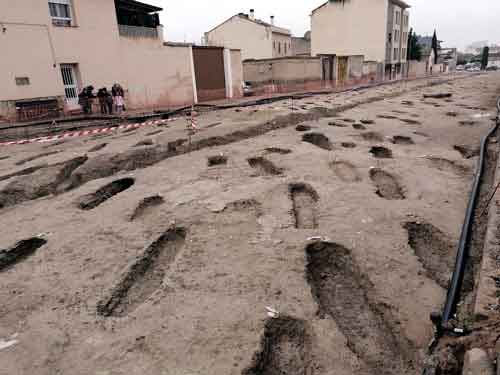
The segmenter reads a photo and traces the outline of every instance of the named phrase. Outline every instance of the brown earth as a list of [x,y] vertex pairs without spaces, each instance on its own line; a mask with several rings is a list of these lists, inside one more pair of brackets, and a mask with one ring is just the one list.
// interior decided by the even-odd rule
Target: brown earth
[[[11,346],[0,350],[0,374],[147,375],[235,374],[420,374],[427,347],[434,333],[429,314],[440,310],[445,298],[444,282],[449,276],[451,254],[461,227],[477,157],[464,158],[453,146],[462,145],[474,149],[492,124],[489,118],[474,119],[474,126],[460,126],[478,112],[493,112],[500,84],[500,73],[477,76],[458,76],[447,82],[434,78],[294,101],[295,111],[288,100],[261,106],[204,113],[199,119],[200,131],[187,143],[184,118],[172,122],[166,127],[145,127],[129,133],[103,138],[81,137],[55,145],[35,144],[0,148],[0,239],[0,257],[9,264],[0,270],[0,341],[18,340]],[[364,121],[369,131],[330,125],[337,114],[347,124]],[[370,152],[374,146],[390,149],[393,158],[375,158]],[[453,103],[441,99],[421,100],[424,94],[453,93]],[[267,316],[266,306],[280,312],[276,320]],[[407,120],[418,114],[418,122]],[[300,124],[304,134],[294,130]]]

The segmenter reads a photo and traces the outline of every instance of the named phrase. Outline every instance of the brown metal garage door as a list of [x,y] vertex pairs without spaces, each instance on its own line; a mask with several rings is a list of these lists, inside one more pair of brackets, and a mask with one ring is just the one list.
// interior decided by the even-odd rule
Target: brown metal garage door
[[193,54],[196,82],[197,86],[198,100],[203,101],[222,99],[226,98],[225,78],[224,65],[223,48],[217,47],[201,47],[193,47]]

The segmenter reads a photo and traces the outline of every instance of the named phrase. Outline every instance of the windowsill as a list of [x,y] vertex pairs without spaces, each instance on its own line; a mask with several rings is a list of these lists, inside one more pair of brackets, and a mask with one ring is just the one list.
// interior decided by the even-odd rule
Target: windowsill
[[60,28],[77,28],[80,26],[76,25],[62,25],[52,24],[53,27]]

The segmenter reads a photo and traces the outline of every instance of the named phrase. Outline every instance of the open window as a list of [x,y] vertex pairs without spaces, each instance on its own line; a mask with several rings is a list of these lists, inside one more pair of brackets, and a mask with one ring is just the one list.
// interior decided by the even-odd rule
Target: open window
[[71,0],[49,0],[48,2],[50,15],[52,19],[53,26],[58,26],[67,27],[72,26],[73,19],[72,14],[71,4]]

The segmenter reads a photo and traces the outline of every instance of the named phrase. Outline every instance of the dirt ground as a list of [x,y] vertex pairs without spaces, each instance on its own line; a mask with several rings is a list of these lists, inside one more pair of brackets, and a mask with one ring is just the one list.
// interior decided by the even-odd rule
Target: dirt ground
[[[0,374],[144,375],[297,374],[419,374],[428,345],[434,333],[429,314],[441,309],[454,262],[455,249],[472,182],[481,137],[492,125],[496,99],[500,91],[500,73],[478,76],[458,76],[401,83],[354,92],[283,101],[266,105],[204,113],[199,117],[200,130],[188,145],[185,118],[161,126],[53,143],[11,146],[0,148],[0,321]],[[423,98],[423,94],[452,93],[452,98]],[[275,318],[268,317],[268,307],[279,312]]]

